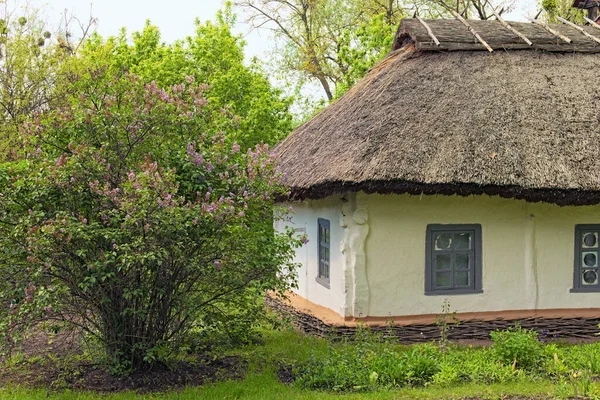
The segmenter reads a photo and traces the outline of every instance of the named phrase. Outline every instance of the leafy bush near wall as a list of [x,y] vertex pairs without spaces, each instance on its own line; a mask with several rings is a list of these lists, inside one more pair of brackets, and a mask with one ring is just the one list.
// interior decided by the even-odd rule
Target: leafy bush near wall
[[527,370],[534,369],[539,363],[543,354],[542,345],[538,339],[538,333],[534,331],[521,328],[519,325],[502,331],[493,331],[490,335],[494,343],[492,347],[493,355],[504,365],[512,365]]
[[464,384],[498,384],[545,379],[549,379],[579,393],[586,393],[584,382],[600,379],[600,343],[575,346],[554,343],[546,344],[538,339],[538,333],[517,327],[490,333],[493,343],[490,347],[475,348],[468,346],[451,345],[442,350],[436,344],[421,344],[408,347],[385,341],[363,329],[357,336],[356,341],[330,345],[326,355],[316,353],[306,362],[295,367],[295,384],[303,388],[338,391],[360,391],[411,386],[454,386]]
[[430,344],[416,345],[406,351],[396,351],[390,348],[363,344],[347,344],[338,348],[331,347],[326,357],[311,357],[306,365],[300,367],[297,382],[301,387],[313,389],[325,389],[337,391],[358,391],[371,389],[377,387],[400,387],[409,385],[420,386],[430,382],[439,369],[439,364],[438,360],[439,352],[436,346]]

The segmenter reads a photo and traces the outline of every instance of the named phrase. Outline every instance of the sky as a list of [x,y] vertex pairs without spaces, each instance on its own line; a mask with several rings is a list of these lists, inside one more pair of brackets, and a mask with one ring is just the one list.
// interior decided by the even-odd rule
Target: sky
[[[28,3],[38,8],[42,8],[49,21],[58,22],[65,9],[80,19],[85,20],[89,19],[90,13],[97,19],[96,30],[103,36],[117,35],[121,27],[126,27],[129,32],[137,31],[142,29],[147,19],[159,27],[164,41],[169,42],[189,36],[194,34],[194,22],[197,17],[202,21],[214,19],[217,11],[222,5],[222,0],[11,0],[19,5]],[[247,43],[246,56],[262,56],[269,49],[268,42],[268,34],[264,32],[252,31],[240,20],[236,27],[236,32],[244,35]]]
[[[147,18],[159,27],[164,41],[169,42],[194,34],[194,21],[197,17],[202,21],[213,19],[217,11],[222,6],[222,0],[11,0],[18,5],[30,4],[37,8],[42,8],[50,22],[58,22],[65,9],[82,20],[87,20],[90,14],[97,18],[97,31],[104,36],[116,35],[121,27],[126,27],[129,32],[137,31],[142,29]],[[264,31],[251,31],[240,16],[235,32],[242,34],[247,42],[246,55],[264,57],[269,49],[269,34]],[[504,16],[506,20],[519,20],[524,21],[526,15],[533,16],[536,12],[537,0],[515,0],[515,10]]]

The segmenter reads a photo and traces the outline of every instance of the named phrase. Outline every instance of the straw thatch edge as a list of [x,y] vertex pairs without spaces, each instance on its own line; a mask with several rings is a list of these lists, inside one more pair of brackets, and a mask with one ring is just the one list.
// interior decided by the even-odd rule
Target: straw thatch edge
[[343,195],[348,192],[363,192],[367,194],[400,194],[423,195],[456,195],[466,197],[472,195],[485,195],[536,202],[552,203],[560,206],[593,205],[600,203],[600,191],[595,191],[575,189],[557,189],[543,188],[529,189],[514,185],[482,185],[467,183],[425,183],[400,180],[371,180],[362,182],[346,182],[342,181],[324,182],[305,188],[293,187],[289,196],[280,201],[301,201],[305,199],[320,199],[337,194]]

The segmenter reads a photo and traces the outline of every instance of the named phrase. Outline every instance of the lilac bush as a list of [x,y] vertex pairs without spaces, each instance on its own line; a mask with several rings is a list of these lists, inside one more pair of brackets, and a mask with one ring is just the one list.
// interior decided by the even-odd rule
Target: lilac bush
[[300,243],[290,233],[280,234],[273,229],[273,199],[286,193],[266,144],[244,151],[227,137],[227,130],[235,128],[240,120],[225,106],[218,117],[205,111],[207,85],[195,85],[192,78],[166,89],[144,84],[132,74],[113,79],[98,71],[76,84],[77,92],[69,107],[39,114],[21,128],[28,156],[18,163],[0,165],[0,331],[8,341],[36,320],[56,320],[78,329],[101,344],[112,372],[123,373],[173,359],[189,342],[192,334],[212,329],[245,331],[259,320],[263,312],[260,297],[265,290],[283,292],[293,284],[293,248]]

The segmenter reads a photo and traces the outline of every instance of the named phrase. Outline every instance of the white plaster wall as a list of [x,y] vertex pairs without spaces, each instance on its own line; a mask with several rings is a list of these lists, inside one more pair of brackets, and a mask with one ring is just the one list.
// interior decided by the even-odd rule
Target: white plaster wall
[[[298,203],[285,204],[286,207],[291,206],[293,210],[291,221],[279,224],[280,230],[285,226],[289,226],[301,233],[303,229],[308,236],[309,242],[296,250],[296,256],[295,261],[303,264],[298,271],[298,289],[293,291],[314,303],[332,310],[341,315],[345,314],[345,308],[343,256],[340,247],[343,235],[341,201],[340,197],[331,197],[323,200],[311,200]],[[330,251],[330,288],[326,287],[316,281],[318,270],[318,227],[317,218],[323,218],[330,221],[331,246]]]
[[[482,196],[459,197],[447,196],[368,195],[369,233],[366,241],[367,271],[369,286],[369,316],[392,316],[440,313],[444,298],[449,298],[451,309],[462,312],[564,308],[588,308],[600,306],[600,293],[570,293],[573,283],[575,224],[600,224],[600,206],[560,207],[553,205]],[[426,228],[428,224],[482,224],[482,278],[483,294],[424,296]]]

